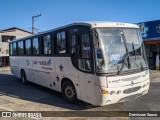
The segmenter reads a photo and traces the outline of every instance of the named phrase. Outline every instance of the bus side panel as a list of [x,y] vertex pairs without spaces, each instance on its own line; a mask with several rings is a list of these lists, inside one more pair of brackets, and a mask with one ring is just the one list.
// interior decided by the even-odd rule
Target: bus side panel
[[[78,81],[78,77],[76,77],[72,75],[67,75],[69,74],[65,75],[52,73],[51,76],[51,84],[50,88],[59,92],[63,92],[61,90],[61,84],[62,80],[64,77],[69,79],[74,83],[75,83],[76,90],[80,88],[78,88],[79,84],[78,87],[76,84],[78,83],[74,81]],[[80,94],[79,92],[78,95]]]
[[55,73],[51,73],[51,77],[50,88],[51,89],[61,92],[61,84],[60,83],[63,76],[61,75],[59,75]]
[[33,65],[32,69],[34,69],[29,73],[32,75],[32,79],[31,81],[40,85],[50,88],[51,80],[50,81],[51,77],[51,74],[54,73],[55,73],[54,60],[54,58],[52,57],[33,57],[32,60]]
[[95,92],[95,75],[86,73],[84,72],[79,71],[79,77],[80,87],[82,100],[89,103],[94,104],[94,105],[97,104],[97,100]]
[[58,74],[67,75],[77,76],[78,78],[78,70],[72,65],[71,58],[69,57],[56,57],[55,60],[56,73]]
[[[60,82],[63,78],[67,78],[70,79],[73,83],[76,89],[78,99],[81,99],[80,93],[80,89],[79,86],[80,88],[79,84],[80,86],[78,79],[78,70],[72,65],[71,58],[69,57],[56,57],[55,60],[56,73],[59,77],[60,75]],[[56,88],[61,88],[60,83],[59,86]],[[59,91],[62,91],[60,90],[56,89]]]
[[30,76],[31,79],[27,80],[32,82],[38,84],[39,79],[39,75],[37,70],[30,69],[29,72],[29,73],[31,77]]
[[19,60],[19,65],[18,69],[19,77],[21,77],[21,70],[24,70],[26,75],[27,80],[29,81],[31,79],[30,70],[31,68],[32,70],[32,58],[30,57],[25,57],[27,56],[24,57],[22,56],[17,58],[19,58],[18,62]]
[[37,83],[48,88],[50,88],[51,78],[51,74],[52,72],[38,71],[38,76],[39,78],[37,82],[39,82]]
[[10,63],[11,73],[18,77],[20,76],[17,74],[19,74],[18,71],[18,57],[16,56],[10,56]]

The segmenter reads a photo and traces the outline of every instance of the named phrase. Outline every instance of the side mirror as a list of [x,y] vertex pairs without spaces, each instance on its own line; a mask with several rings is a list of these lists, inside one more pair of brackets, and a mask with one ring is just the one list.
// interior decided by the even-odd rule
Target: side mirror
[[102,53],[101,49],[97,49],[96,51],[96,55],[98,59],[103,59]]
[[104,61],[101,49],[96,49],[96,57],[97,61],[96,59],[97,63],[97,67],[99,67],[103,65],[104,63]]

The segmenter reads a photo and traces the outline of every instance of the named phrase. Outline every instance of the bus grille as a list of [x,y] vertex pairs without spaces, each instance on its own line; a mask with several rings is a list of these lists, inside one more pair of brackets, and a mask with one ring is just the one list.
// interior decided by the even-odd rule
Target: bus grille
[[141,87],[142,86],[137,86],[139,87],[130,88],[123,91],[124,94],[128,94],[138,91]]
[[143,94],[137,94],[129,96],[123,98],[118,101],[119,102],[123,102],[131,100],[136,98],[142,95]]

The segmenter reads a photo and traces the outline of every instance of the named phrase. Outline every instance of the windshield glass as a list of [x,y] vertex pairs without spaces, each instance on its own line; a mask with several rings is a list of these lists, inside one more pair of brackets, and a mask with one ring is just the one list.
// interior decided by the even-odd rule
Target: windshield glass
[[101,49],[99,49],[96,51],[97,61],[97,67],[98,72],[108,72],[106,73],[115,72],[122,71],[122,72],[130,70],[144,69],[142,68],[147,67],[147,63],[143,45],[142,40],[139,33],[139,29],[119,28],[100,28],[102,29],[97,29],[101,46]]

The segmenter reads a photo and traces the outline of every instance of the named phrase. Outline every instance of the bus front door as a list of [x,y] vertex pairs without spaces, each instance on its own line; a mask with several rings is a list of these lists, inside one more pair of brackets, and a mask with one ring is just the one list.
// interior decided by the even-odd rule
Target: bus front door
[[73,43],[77,43],[75,44],[76,48],[76,52],[78,53],[75,53],[76,58],[75,62],[76,64],[74,65],[78,68],[79,72],[79,82],[80,86],[81,98],[82,100],[87,102],[89,103],[96,104],[95,86],[95,82],[94,75],[90,73],[92,73],[91,59],[91,55],[90,53],[91,51],[90,36],[89,32],[85,32],[83,33],[77,34],[77,35],[72,37],[72,48],[74,48],[74,47]]

